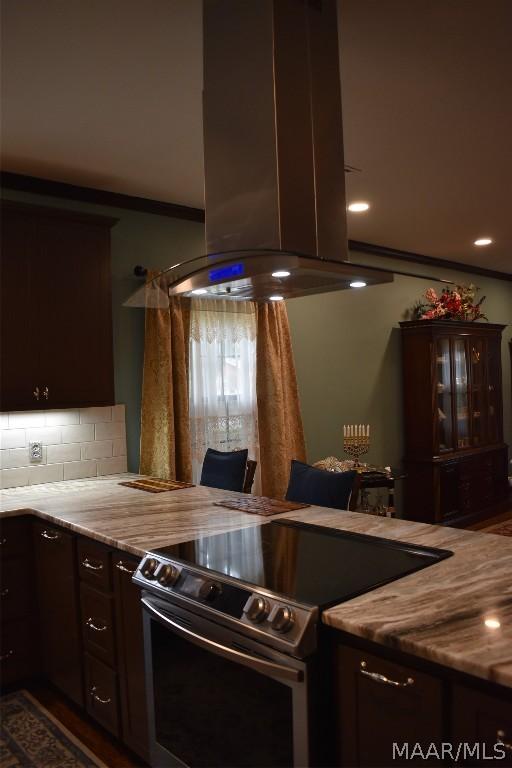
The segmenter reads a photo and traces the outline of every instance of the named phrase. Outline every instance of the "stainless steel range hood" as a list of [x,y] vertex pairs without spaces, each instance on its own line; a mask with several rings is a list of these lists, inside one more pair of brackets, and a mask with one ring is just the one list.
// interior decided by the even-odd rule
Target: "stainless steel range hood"
[[[392,274],[350,264],[347,258],[346,208],[336,0],[204,0],[204,133],[206,256],[167,269],[156,281],[164,293],[189,295],[191,291],[205,289],[213,296],[267,300],[274,293],[286,298],[346,288],[356,279],[368,284],[392,281]],[[271,277],[274,271],[291,273],[285,278]]]

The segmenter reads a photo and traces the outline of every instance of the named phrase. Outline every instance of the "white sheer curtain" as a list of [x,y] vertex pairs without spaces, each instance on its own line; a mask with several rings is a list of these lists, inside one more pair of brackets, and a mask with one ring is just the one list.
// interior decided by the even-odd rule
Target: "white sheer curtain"
[[[238,302],[219,299],[193,299],[191,303],[189,378],[189,404],[193,482],[199,482],[206,448],[227,451],[249,448],[249,458],[259,462],[256,387],[256,306],[251,302]],[[259,471],[252,491],[259,492]]]

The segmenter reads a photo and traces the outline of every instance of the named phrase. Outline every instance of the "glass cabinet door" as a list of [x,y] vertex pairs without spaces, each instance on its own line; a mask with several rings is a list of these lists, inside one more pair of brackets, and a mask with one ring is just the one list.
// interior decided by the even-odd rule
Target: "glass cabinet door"
[[487,439],[489,444],[495,444],[501,441],[500,429],[501,415],[501,405],[499,401],[498,394],[500,390],[501,345],[499,340],[489,339],[488,344],[487,379],[486,383],[487,399]]
[[452,388],[451,373],[450,350],[450,342],[448,338],[438,339],[436,343],[436,377],[435,386],[436,390],[435,394],[438,443],[438,448],[439,452],[453,450],[452,418]]
[[471,425],[472,445],[478,447],[486,442],[486,415],[487,409],[486,404],[487,400],[486,383],[486,364],[487,356],[486,343],[484,339],[474,338],[470,342],[471,378],[471,386],[470,390],[471,394],[470,402],[471,412]]
[[464,338],[453,338],[454,382],[454,403],[456,430],[456,446],[458,449],[471,447],[471,443],[469,402],[468,377],[468,363],[466,342]]

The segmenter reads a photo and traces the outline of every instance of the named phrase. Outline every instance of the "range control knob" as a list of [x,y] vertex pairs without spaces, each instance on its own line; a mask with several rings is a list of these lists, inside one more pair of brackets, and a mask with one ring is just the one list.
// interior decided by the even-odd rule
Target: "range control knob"
[[173,586],[177,582],[180,575],[180,570],[171,564],[166,564],[161,567],[158,572],[157,579],[159,583],[163,586]]
[[265,620],[268,616],[270,611],[270,607],[267,601],[262,596],[253,596],[250,600],[245,610],[246,615],[252,622],[259,623]]
[[155,579],[155,573],[159,565],[159,561],[154,558],[149,558],[143,563],[142,573],[145,578],[150,579]]
[[271,622],[271,625],[274,630],[278,632],[285,633],[289,631],[293,626],[295,622],[295,616],[293,610],[287,606],[280,606],[275,612]]
[[214,600],[221,592],[221,585],[213,581],[204,581],[199,590],[199,597],[205,601],[210,602]]

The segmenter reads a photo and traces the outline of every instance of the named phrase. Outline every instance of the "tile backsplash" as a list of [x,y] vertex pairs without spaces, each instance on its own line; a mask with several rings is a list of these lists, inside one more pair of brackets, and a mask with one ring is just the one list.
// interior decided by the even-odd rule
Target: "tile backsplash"
[[[64,410],[0,413],[0,488],[7,488],[127,472],[125,412],[125,405]],[[42,460],[38,462],[29,462],[29,442],[38,441],[42,443]]]

